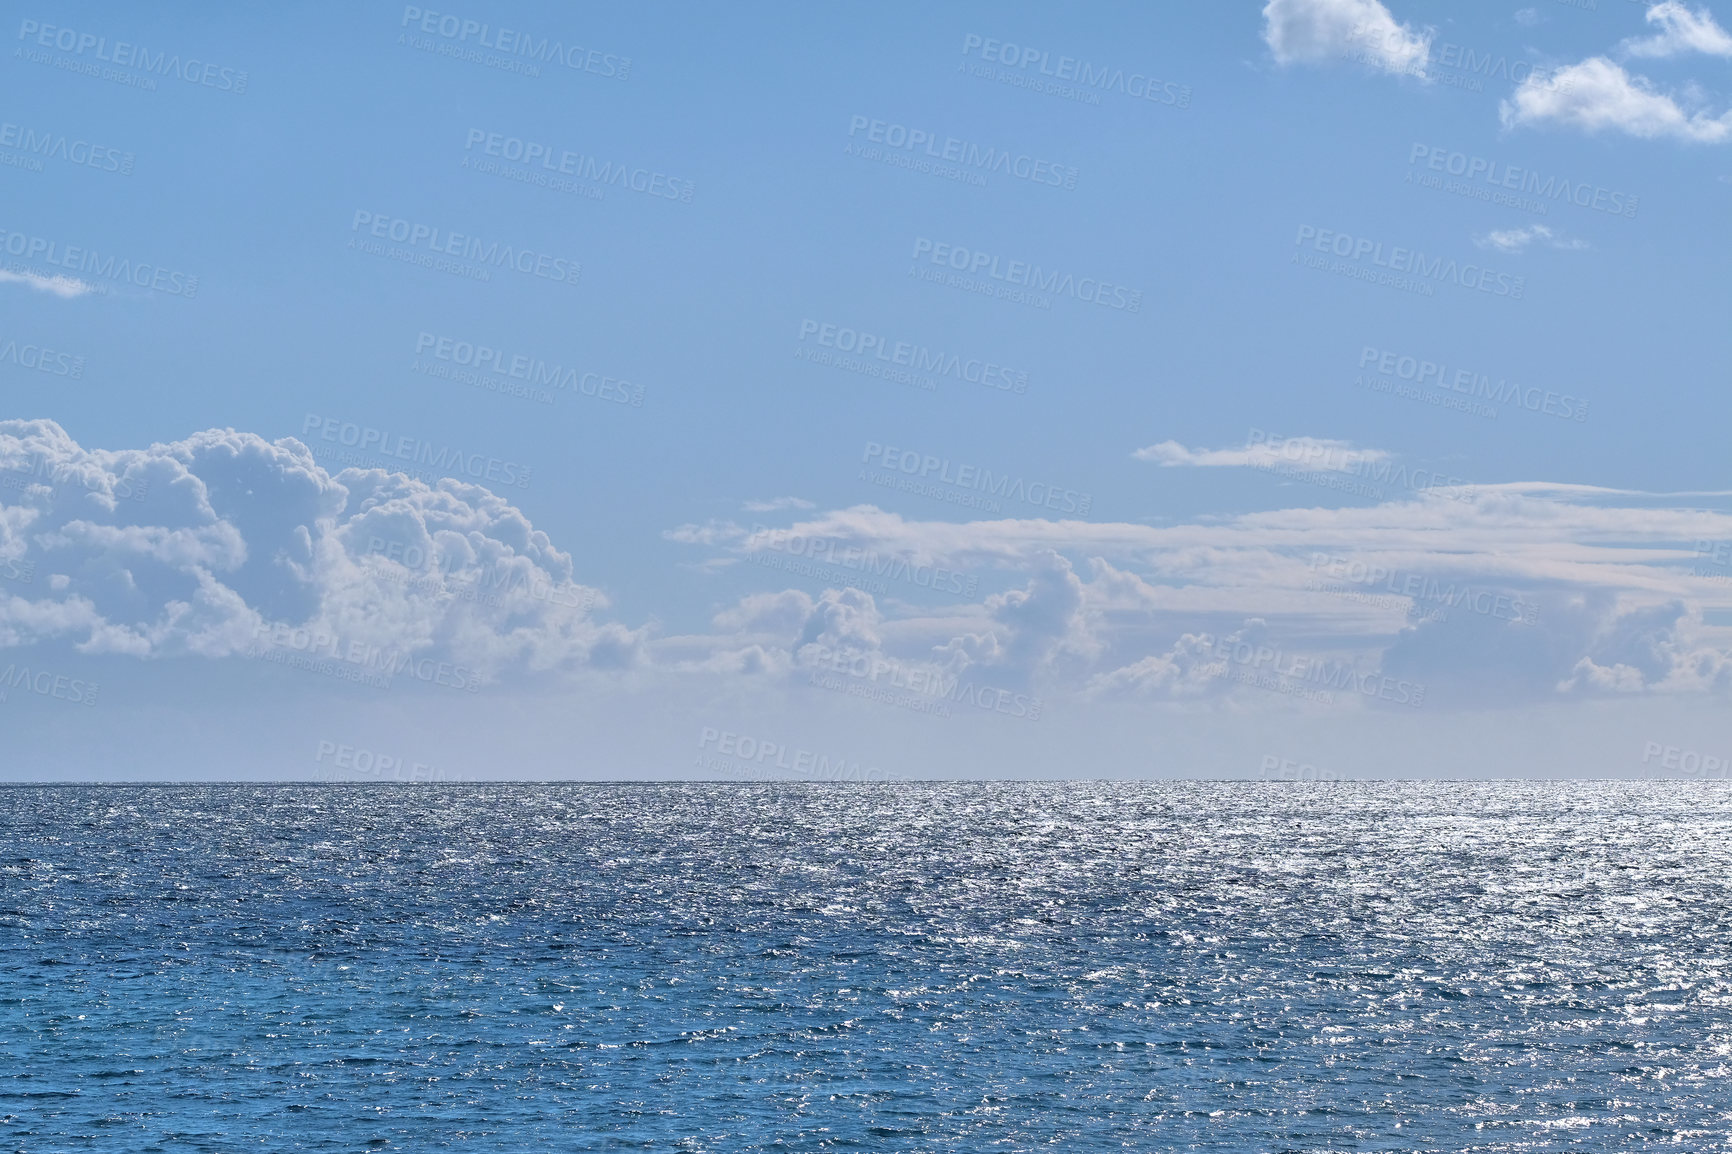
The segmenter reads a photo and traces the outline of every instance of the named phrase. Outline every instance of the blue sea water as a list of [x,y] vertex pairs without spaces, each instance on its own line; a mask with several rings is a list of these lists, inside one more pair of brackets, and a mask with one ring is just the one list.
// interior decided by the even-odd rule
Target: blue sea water
[[1732,1139],[1732,794],[1722,784],[1640,783],[688,784],[662,785],[12,787],[0,789],[0,1147],[9,1150],[742,1150],[1549,1151],[1727,1150]]

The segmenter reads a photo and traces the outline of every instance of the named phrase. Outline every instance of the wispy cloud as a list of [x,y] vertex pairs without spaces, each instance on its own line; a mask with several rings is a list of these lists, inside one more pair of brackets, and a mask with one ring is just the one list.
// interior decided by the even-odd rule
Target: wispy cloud
[[63,275],[46,276],[30,271],[20,272],[0,269],[0,283],[23,284],[37,291],[45,292],[63,299],[74,299],[96,291],[95,287],[79,279]]
[[1384,450],[1355,448],[1350,442],[1301,436],[1297,437],[1255,439],[1242,448],[1209,449],[1188,447],[1170,440],[1136,450],[1132,455],[1137,460],[1154,462],[1164,467],[1229,467],[1266,469],[1282,465],[1313,471],[1352,473],[1367,464],[1388,460],[1389,454]]
[[790,509],[809,510],[816,507],[814,503],[805,499],[789,496],[776,498],[769,500],[751,500],[743,503],[743,509],[748,512],[759,513],[768,513]]
[[1534,225],[1515,229],[1493,230],[1475,237],[1475,244],[1479,247],[1507,253],[1518,253],[1535,243],[1541,243],[1546,247],[1563,250],[1580,250],[1590,247],[1584,240],[1564,236],[1543,225]]

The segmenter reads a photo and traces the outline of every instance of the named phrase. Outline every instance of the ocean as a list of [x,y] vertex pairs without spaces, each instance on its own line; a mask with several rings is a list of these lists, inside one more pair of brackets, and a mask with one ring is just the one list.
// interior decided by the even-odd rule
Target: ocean
[[18,1151],[450,1150],[907,1151],[1702,1151],[1732,1144],[1732,789],[1716,783],[1080,783],[18,786],[0,788],[0,1145]]

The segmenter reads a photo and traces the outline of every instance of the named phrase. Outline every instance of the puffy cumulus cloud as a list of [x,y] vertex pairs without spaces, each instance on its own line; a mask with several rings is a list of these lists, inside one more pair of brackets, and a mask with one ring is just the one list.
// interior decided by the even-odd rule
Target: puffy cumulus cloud
[[[1216,656],[1217,639],[1210,634],[1186,632],[1164,652],[1150,654],[1128,664],[1094,675],[1085,688],[1089,696],[1110,698],[1117,697],[1183,700],[1222,696],[1232,684],[1227,679],[1229,668],[1227,659]],[[1255,620],[1223,639],[1225,647],[1252,642],[1252,636],[1266,631],[1263,621]]]
[[2,421],[0,425],[0,557],[31,572],[31,581],[0,586],[0,646],[56,641],[88,653],[221,658],[254,652],[289,637],[318,638],[353,653],[448,660],[489,675],[578,667],[624,668],[641,660],[642,634],[592,619],[606,599],[574,580],[572,561],[506,500],[479,486],[447,479],[435,486],[373,469],[326,474],[303,444],[291,438],[273,442],[232,430],[214,430],[142,450],[86,450],[51,421]]
[[905,639],[900,644],[888,643],[885,616],[870,593],[853,588],[827,589],[811,604],[789,643],[786,661],[772,649],[764,662],[767,671],[790,674],[806,682],[825,675],[846,675],[865,683],[932,694],[942,686],[942,677],[957,664],[953,656]]
[[1087,666],[1097,650],[1083,596],[1084,587],[1066,558],[1050,551],[1033,559],[1019,585],[975,603],[937,612],[922,612],[895,601],[901,612],[893,615],[868,592],[854,588],[830,588],[815,597],[797,589],[751,594],[713,616],[714,634],[661,639],[652,645],[657,663],[677,670],[761,674],[809,683],[813,674],[846,672],[867,680],[929,688],[961,675],[972,675],[1003,689],[1061,682]]
[[1732,661],[1727,654],[1700,642],[1700,620],[1681,602],[1602,614],[1582,656],[1559,686],[1563,692],[1602,693],[1723,691],[1732,686]]
[[1372,506],[1286,508],[1163,526],[1037,520],[915,521],[868,506],[835,511],[743,539],[817,540],[882,556],[917,556],[1007,579],[1009,588],[974,604],[925,606],[849,591],[756,593],[715,617],[718,636],[685,643],[722,655],[737,669],[743,647],[757,646],[758,668],[776,673],[808,670],[819,653],[851,652],[863,658],[862,670],[932,670],[1040,693],[1180,701],[1230,697],[1239,702],[1321,701],[1309,690],[1329,690],[1334,699],[1380,709],[1390,698],[1368,695],[1366,677],[1390,677],[1431,690],[1427,705],[1523,703],[1636,687],[1653,692],[1726,691],[1724,632],[1702,625],[1704,608],[1732,605],[1726,586],[1699,572],[1700,543],[1732,539],[1732,513],[1702,508],[1703,494],[1675,497],[1567,485],[1522,483],[1478,486],[1467,500],[1429,493]]
[[1660,30],[1655,36],[1627,40],[1620,47],[1631,56],[1656,58],[1695,53],[1724,57],[1732,56],[1732,36],[1719,26],[1710,12],[1704,7],[1693,12],[1678,0],[1663,0],[1646,11],[1646,20]]
[[1393,704],[1418,705],[1425,701],[1424,683],[1393,675],[1383,663],[1381,646],[1353,637],[1319,637],[1288,627],[1284,633],[1265,619],[1253,617],[1229,631],[1185,631],[1166,648],[1096,674],[1084,688],[1085,698],[1178,702],[1209,700],[1259,701],[1264,707],[1279,702],[1303,702],[1334,706]]
[[810,595],[798,590],[785,590],[779,592],[747,595],[736,605],[715,615],[713,623],[717,628],[729,632],[783,637],[797,635],[813,613],[814,603]]
[[[1067,559],[1050,550],[1031,558],[1024,585],[986,597],[982,605],[949,617],[891,622],[869,593],[851,588],[827,590],[811,603],[792,643],[796,660],[803,664],[839,653],[890,657],[955,674],[975,667],[992,672],[1002,684],[1025,685],[1063,671],[1068,664],[1091,658],[1097,647],[1089,631],[1081,582]],[[762,621],[767,603],[755,597],[740,606],[757,610],[752,620]]]
[[872,594],[857,589],[827,589],[808,610],[795,641],[796,652],[803,652],[813,648],[837,651],[878,652],[882,647],[881,615]]
[[[995,669],[1002,669],[1020,684],[1059,672],[1065,664],[1089,662],[1099,651],[1099,644],[1092,633],[1085,605],[1085,587],[1068,560],[1053,550],[1043,550],[1030,560],[1032,571],[1025,587],[989,596],[986,606],[991,623],[992,648],[972,658]],[[958,638],[951,643],[952,652],[958,643],[968,641],[979,647],[978,640]]]
[[1279,63],[1323,63],[1342,58],[1354,58],[1393,74],[1424,75],[1432,34],[1417,32],[1398,22],[1379,0],[1269,0],[1264,9],[1264,39]]
[[1445,618],[1424,621],[1402,633],[1384,655],[1385,670],[1426,683],[1433,703],[1460,706],[1523,705],[1561,696],[1639,693],[1723,692],[1732,687],[1732,659],[1700,638],[1700,619],[1680,601],[1641,605],[1603,590],[1542,593],[1534,625],[1488,613],[1456,612]]
[[1601,55],[1560,69],[1548,78],[1529,76],[1499,108],[1505,127],[1560,125],[1590,132],[1617,131],[1641,138],[1670,138],[1697,143],[1720,143],[1732,136],[1732,110],[1716,117],[1705,110],[1687,112],[1674,97],[1658,91],[1648,79],[1626,72],[1623,67]]

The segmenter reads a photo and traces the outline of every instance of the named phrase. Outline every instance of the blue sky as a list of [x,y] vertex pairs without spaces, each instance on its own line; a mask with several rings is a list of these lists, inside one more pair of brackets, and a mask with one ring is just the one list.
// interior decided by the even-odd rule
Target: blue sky
[[1713,774],[1731,751],[1732,558],[1722,449],[1728,336],[1722,234],[1732,183],[1732,12],[1688,3],[1480,4],[1275,0],[1263,6],[745,8],[324,5],[173,15],[111,4],[9,5],[0,86],[0,398],[0,711],[11,779],[380,776],[399,762],[455,778],[791,775],[837,764],[907,776],[1397,776]]

